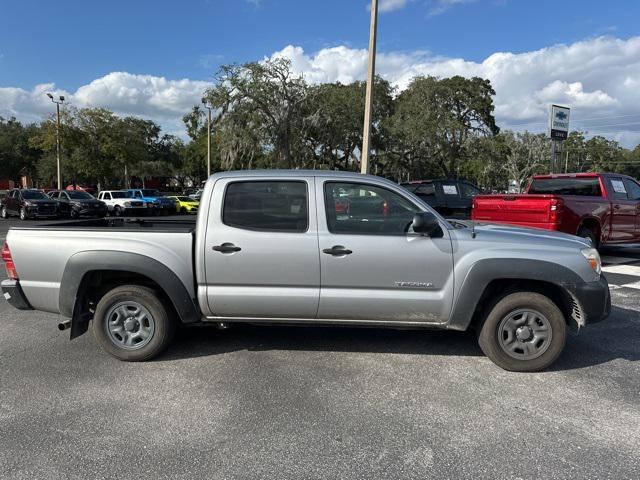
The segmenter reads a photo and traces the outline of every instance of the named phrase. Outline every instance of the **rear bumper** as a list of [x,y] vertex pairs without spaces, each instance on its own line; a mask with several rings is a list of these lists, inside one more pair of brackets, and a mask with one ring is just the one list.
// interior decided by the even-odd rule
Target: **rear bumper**
[[[595,282],[586,282],[578,284],[566,285],[567,288],[578,305],[578,313],[574,307],[574,319],[582,326],[598,322],[603,320],[608,317],[611,311],[611,298],[608,283],[605,277],[601,276],[600,280]],[[576,316],[580,316],[582,318],[575,318]]]
[[10,305],[19,310],[33,310],[33,307],[29,303],[20,286],[19,281],[7,279],[1,282],[1,288],[4,297]]

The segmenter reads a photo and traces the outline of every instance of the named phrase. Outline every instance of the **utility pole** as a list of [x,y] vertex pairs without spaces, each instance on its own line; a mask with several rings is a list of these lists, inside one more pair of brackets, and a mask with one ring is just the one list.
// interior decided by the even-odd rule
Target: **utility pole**
[[361,174],[369,174],[370,135],[371,131],[371,124],[373,97],[373,89],[375,77],[376,44],[377,38],[378,4],[378,0],[372,0],[371,9],[370,39],[369,44],[368,73],[366,88],[363,137],[363,142],[361,156]]
[[65,100],[65,96],[59,96],[59,100],[56,101],[51,93],[47,93],[47,95],[54,104],[56,104],[57,121],[56,122],[56,146],[57,168],[57,185],[58,191],[62,189],[61,167],[60,154],[60,125],[61,127],[60,118],[60,106]]
[[208,111],[207,132],[207,178],[211,177],[211,125],[212,119],[211,112],[212,108],[207,102],[206,98],[202,97],[202,102],[205,107]]

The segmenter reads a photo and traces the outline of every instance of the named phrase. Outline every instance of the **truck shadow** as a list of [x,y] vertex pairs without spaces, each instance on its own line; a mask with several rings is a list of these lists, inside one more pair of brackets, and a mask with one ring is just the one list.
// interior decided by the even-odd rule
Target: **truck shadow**
[[[155,361],[171,361],[179,359],[218,355],[236,351],[309,351],[367,353],[385,353],[409,355],[460,356],[484,356],[477,343],[475,332],[417,330],[401,330],[345,327],[263,326],[238,324],[226,330],[219,330],[212,326],[194,326],[181,329],[169,350]],[[569,334],[564,352],[559,359],[548,371],[558,371],[578,369],[606,363],[618,359],[640,361],[640,312],[614,307],[611,317],[606,321],[590,326],[578,335]]]

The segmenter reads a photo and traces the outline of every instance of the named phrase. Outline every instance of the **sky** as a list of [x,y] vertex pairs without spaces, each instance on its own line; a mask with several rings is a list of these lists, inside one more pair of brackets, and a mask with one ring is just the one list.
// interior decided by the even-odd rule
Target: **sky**
[[[45,92],[67,95],[68,101],[76,107],[103,106],[123,115],[134,115],[157,121],[166,133],[186,136],[180,117],[199,101],[220,65],[284,56],[291,59],[294,70],[313,83],[365,79],[369,25],[369,0],[108,0],[58,0],[54,1],[0,0],[0,117],[14,117],[26,122],[39,121],[54,110]],[[572,108],[572,128],[616,139],[629,148],[640,143],[640,2],[633,0],[380,0],[378,43],[378,72],[401,91],[417,75],[489,77],[495,89],[496,120],[503,129],[545,131],[550,103],[566,104]]]

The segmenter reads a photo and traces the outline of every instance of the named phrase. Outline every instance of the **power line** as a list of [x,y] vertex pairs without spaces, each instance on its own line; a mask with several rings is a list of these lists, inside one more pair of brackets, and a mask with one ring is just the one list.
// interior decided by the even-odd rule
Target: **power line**
[[[572,119],[572,122],[579,123],[595,120],[608,119],[625,118],[632,117],[636,117],[640,116],[640,112],[636,114],[617,115],[611,116],[605,116],[577,119]],[[512,123],[508,125],[510,126],[536,125],[548,125],[548,121],[531,121],[530,122]]]

